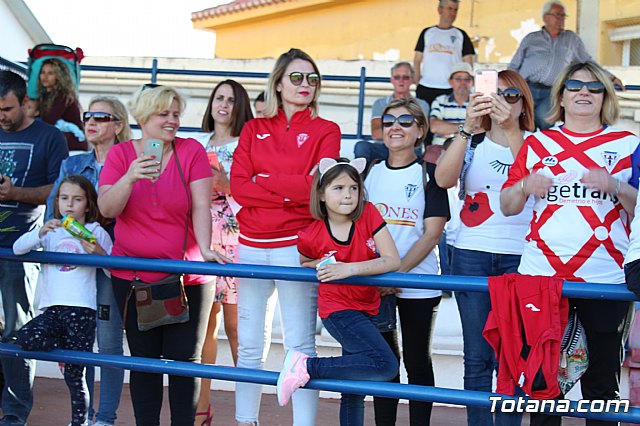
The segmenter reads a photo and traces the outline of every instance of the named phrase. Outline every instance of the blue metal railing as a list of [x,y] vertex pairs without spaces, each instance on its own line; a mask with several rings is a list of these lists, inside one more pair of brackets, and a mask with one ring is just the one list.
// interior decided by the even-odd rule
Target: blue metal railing
[[0,57],[0,70],[9,70],[14,72],[18,74],[22,77],[26,79],[27,77],[27,66],[8,60],[4,58]]
[[[183,272],[198,274],[260,278],[274,278],[299,281],[317,281],[314,270],[304,268],[278,267],[234,264],[221,265],[213,263],[194,262],[175,260],[131,258],[112,256],[43,252],[33,252],[20,256],[13,255],[12,249],[0,249],[0,258],[5,260],[90,266],[176,273]],[[43,360],[101,366],[111,366],[139,371],[187,376],[275,385],[278,373],[269,371],[205,365],[177,361],[108,355],[62,350],[47,352],[26,352],[13,345],[0,344],[0,356],[25,357]],[[491,407],[490,396],[498,396],[508,400],[518,400],[509,396],[492,393],[382,382],[378,382],[314,379],[306,386],[314,389],[453,404]],[[379,286],[388,286],[392,281],[394,287],[425,288],[436,288],[472,291],[487,291],[487,278],[442,276],[396,273],[389,273],[377,276],[349,278],[348,283]],[[563,287],[563,296],[569,297],[620,300],[636,300],[635,296],[622,285],[566,282]],[[626,412],[609,411],[594,413],[578,412],[577,402],[572,402],[568,411],[552,412],[546,406],[543,412],[567,416],[640,423],[640,407],[632,407]]]

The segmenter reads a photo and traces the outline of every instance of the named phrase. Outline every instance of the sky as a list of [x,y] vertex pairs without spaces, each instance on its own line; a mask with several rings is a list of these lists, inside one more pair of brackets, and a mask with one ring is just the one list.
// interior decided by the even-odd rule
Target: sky
[[112,0],[95,2],[83,0],[24,0],[54,43],[82,48],[86,56],[133,56],[199,58],[210,58],[214,57],[215,33],[192,29],[191,13],[229,2],[229,0],[158,0],[154,1],[140,0]]

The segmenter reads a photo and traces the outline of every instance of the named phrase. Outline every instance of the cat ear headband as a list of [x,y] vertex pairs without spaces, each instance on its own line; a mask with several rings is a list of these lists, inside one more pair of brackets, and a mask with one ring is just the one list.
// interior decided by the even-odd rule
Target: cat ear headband
[[344,161],[339,162],[334,159],[330,158],[324,158],[320,160],[318,170],[321,176],[321,180],[325,173],[334,167],[340,165],[348,165],[352,167],[361,175],[365,169],[366,165],[366,158],[357,158],[348,162]]

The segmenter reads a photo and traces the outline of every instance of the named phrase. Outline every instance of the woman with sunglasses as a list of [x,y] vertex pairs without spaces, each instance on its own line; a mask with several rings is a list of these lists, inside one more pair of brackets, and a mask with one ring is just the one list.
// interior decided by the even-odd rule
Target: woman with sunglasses
[[[318,99],[321,87],[319,70],[311,57],[300,49],[291,49],[279,57],[267,83],[265,117],[248,121],[242,130],[231,170],[231,186],[235,199],[242,207],[237,216],[240,228],[238,254],[238,263],[296,267],[301,265],[297,249],[297,234],[313,222],[309,207],[311,184],[320,159],[339,157],[341,131],[336,124],[318,117]],[[272,319],[274,314],[276,289],[279,302],[285,349],[299,351],[311,356],[316,356],[315,341],[317,309],[317,284],[273,279],[265,280],[238,278],[238,368],[262,368],[269,349]],[[236,421],[240,424],[257,425],[262,385],[237,382],[236,387]],[[314,425],[318,391],[302,389],[293,396],[293,418],[295,426]]]
[[[445,188],[452,188],[460,180],[460,199],[464,201],[460,213],[460,223],[451,260],[451,271],[453,275],[472,276],[496,276],[517,271],[524,245],[524,239],[532,213],[532,202],[523,205],[520,214],[508,218],[500,212],[500,191],[507,178],[509,170],[523,142],[526,133],[535,130],[533,100],[526,82],[516,71],[504,70],[498,74],[498,93],[473,93],[467,109],[466,118],[448,149],[439,160],[435,173],[436,183]],[[498,368],[493,350],[481,334],[491,309],[489,295],[485,292],[456,291],[455,296],[462,323],[464,352],[464,389],[491,392],[493,375]],[[468,425],[494,425],[493,415],[488,408],[467,406]],[[521,416],[514,415],[501,419],[501,423],[520,424]]]
[[[175,89],[165,86],[138,90],[130,103],[131,113],[141,127],[141,138],[124,141],[112,147],[100,176],[98,206],[105,217],[116,218],[113,256],[122,256],[179,260],[227,262],[225,257],[211,249],[211,223],[210,206],[212,183],[212,172],[203,146],[196,140],[177,137],[181,114],[185,107],[184,99]],[[130,351],[133,356],[193,362],[200,362],[202,349],[213,298],[213,279],[208,275],[186,274],[179,278],[166,273],[116,269],[111,269],[113,288],[120,313],[126,314],[123,319]],[[132,286],[139,282],[153,284],[167,279],[175,283],[182,281],[188,302],[189,313],[187,322],[165,324],[143,331],[139,328],[135,294],[132,296]],[[130,376],[131,397],[137,425],[159,425],[163,400],[163,374],[132,372]],[[171,412],[171,425],[193,426],[200,387],[200,378],[169,375],[169,401]],[[149,138],[162,146],[161,156],[144,155]]]
[[[228,176],[233,160],[233,154],[238,145],[239,135],[245,123],[253,118],[249,96],[241,84],[233,80],[223,80],[212,91],[202,121],[202,130],[207,133],[201,140],[210,158],[210,164],[214,175],[213,184],[213,196],[211,202],[212,232],[212,246],[233,261],[237,261],[238,223],[235,215],[239,208],[231,194]],[[236,278],[217,276],[214,290],[215,294],[202,354],[202,363],[215,364],[218,350],[218,333],[223,314],[225,331],[229,344],[234,365],[237,363],[237,301]],[[196,416],[196,426],[211,425],[213,417],[210,400],[211,392],[211,380],[203,378]]]
[[[415,155],[415,147],[420,146],[428,130],[428,123],[422,109],[414,98],[395,100],[388,104],[382,114],[383,141],[389,152],[387,161],[374,163],[367,175],[365,183],[370,202],[377,206],[387,224],[400,255],[401,265],[398,271],[420,274],[438,274],[437,258],[433,250],[439,241],[449,216],[449,207],[447,191],[437,185],[434,177],[435,163],[425,163]],[[410,384],[434,387],[434,375],[431,356],[431,344],[435,319],[442,292],[436,289],[381,289],[382,294],[396,293],[389,313],[395,318],[395,308],[396,302],[400,316],[404,362]],[[395,425],[398,401],[384,398],[374,398],[376,425]],[[415,426],[430,424],[432,402],[409,401],[410,425]],[[397,339],[395,331],[381,333],[399,358]]]
[[[72,156],[63,161],[58,178],[47,201],[46,221],[53,217],[53,205],[58,187],[65,177],[72,175],[81,175],[87,178],[97,189],[100,173],[110,149],[120,141],[130,139],[131,135],[126,107],[115,97],[107,96],[99,96],[91,99],[88,110],[83,115],[84,131],[86,139],[93,148],[91,152]],[[97,271],[97,337],[99,354],[123,355],[123,336],[121,320],[113,292],[111,280],[99,267]],[[87,383],[90,395],[89,420],[94,421],[93,425],[114,425],[123,385],[124,369],[101,367],[100,398],[97,414],[94,409],[93,398],[95,394],[93,387],[95,372],[93,367],[87,367]],[[113,239],[113,220],[103,226]]]
[[[629,221],[633,217],[637,194],[638,174],[638,136],[611,127],[619,118],[619,107],[613,85],[601,67],[591,61],[567,66],[557,78],[551,90],[552,106],[548,121],[563,124],[527,137],[515,161],[501,195],[501,208],[505,215],[518,215],[526,204],[534,201],[534,212],[518,272],[522,274],[559,277],[569,281],[621,284],[625,282],[623,263],[629,244]],[[583,398],[593,400],[619,399],[619,381],[623,350],[623,340],[630,316],[631,302],[602,300],[569,299],[585,329],[590,365],[580,380]],[[561,424],[561,417],[532,415],[532,424]],[[614,425],[618,423],[587,420],[587,424]]]

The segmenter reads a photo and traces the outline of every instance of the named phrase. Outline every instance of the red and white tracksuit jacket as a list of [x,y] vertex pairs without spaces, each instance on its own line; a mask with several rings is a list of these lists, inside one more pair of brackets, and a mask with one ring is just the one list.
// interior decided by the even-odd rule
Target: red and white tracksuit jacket
[[489,291],[492,309],[489,314],[483,335],[495,351],[499,364],[496,392],[510,395],[514,395],[514,385],[518,384],[533,399],[553,399],[561,393],[557,381],[561,341],[567,322],[569,307],[567,299],[561,297],[563,279],[559,278],[510,274],[506,274],[501,277],[489,277]]

